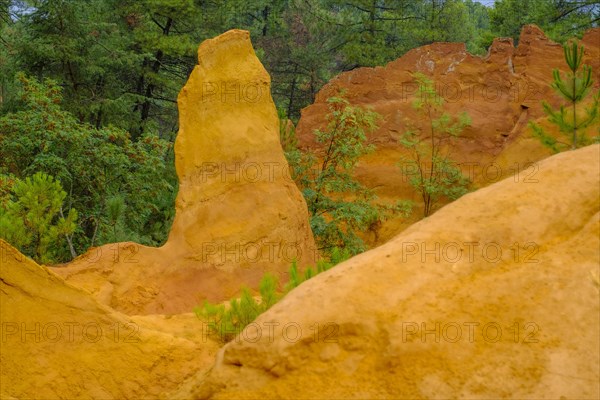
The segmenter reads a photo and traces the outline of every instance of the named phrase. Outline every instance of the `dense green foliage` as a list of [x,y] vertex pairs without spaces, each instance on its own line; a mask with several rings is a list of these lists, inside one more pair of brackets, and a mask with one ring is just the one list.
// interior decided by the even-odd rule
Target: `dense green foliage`
[[0,207],[0,230],[2,237],[28,254],[32,255],[35,260],[40,263],[51,262],[57,250],[54,246],[60,237],[65,237],[70,245],[72,236],[75,230],[78,216],[77,211],[71,207],[65,217],[63,203],[67,195],[60,183],[50,176],[41,172],[36,172],[32,177],[28,177],[24,180],[7,180],[8,191],[12,192],[12,196],[5,194],[2,199],[2,207]]
[[584,30],[597,25],[600,18],[600,5],[597,0],[496,0],[493,8],[489,10],[490,25],[493,33],[499,36],[505,36],[512,37],[517,41],[522,26],[526,24],[536,24],[542,28],[549,37],[558,42],[562,42],[574,36],[579,36]]
[[400,140],[401,144],[410,151],[410,158],[401,161],[400,166],[403,174],[408,177],[410,183],[422,197],[425,217],[431,214],[440,198],[455,200],[467,192],[470,183],[467,178],[463,176],[461,170],[451,158],[447,147],[451,139],[458,137],[463,129],[470,124],[470,120],[466,112],[454,117],[443,111],[444,100],[440,94],[436,92],[433,81],[419,72],[413,75],[418,86],[412,106],[426,119],[426,126],[420,129],[416,128],[403,134]]
[[[167,178],[171,173],[164,162],[169,144],[148,132],[134,142],[126,131],[110,126],[98,129],[86,123],[81,123],[70,113],[62,109],[60,88],[52,81],[41,82],[19,75],[22,89],[20,98],[23,104],[19,111],[7,113],[0,118],[0,173],[23,179],[38,172],[44,172],[59,180],[66,194],[62,198],[65,215],[75,208],[79,214],[77,228],[67,236],[64,243],[53,243],[52,255],[44,261],[60,261],[67,260],[82,252],[90,246],[125,239],[133,239],[146,244],[160,244],[168,231],[173,213],[172,198],[174,191]],[[121,205],[117,208],[115,198],[120,199]],[[26,248],[20,248],[27,254],[32,255]],[[3,229],[0,233],[4,238],[7,234]],[[20,193],[14,192],[17,199]]]
[[195,50],[199,42],[233,28],[248,29],[258,53],[273,78],[273,94],[277,104],[295,121],[300,109],[313,102],[316,93],[324,83],[339,72],[362,66],[380,65],[397,58],[410,49],[437,41],[465,41],[470,51],[484,55],[494,36],[510,36],[516,39],[523,24],[536,23],[555,40],[563,41],[597,25],[600,14],[600,6],[596,0],[496,0],[492,8],[473,0],[253,0],[134,0],[0,0],[0,71],[3,109],[15,107],[14,78],[18,71],[41,78],[54,78],[64,88],[65,108],[80,120],[98,128],[110,124],[131,131],[133,139],[146,132],[158,133],[161,138],[171,140],[177,129],[175,99],[196,61]]
[[363,185],[353,177],[353,172],[360,158],[374,150],[374,146],[367,144],[366,134],[376,129],[380,115],[370,110],[351,105],[346,99],[339,97],[331,97],[328,101],[330,111],[326,128],[314,132],[316,140],[323,148],[323,154],[303,153],[287,154],[292,164],[294,178],[302,190],[311,216],[310,225],[320,250],[327,254],[334,248],[342,248],[354,254],[364,251],[366,246],[357,233],[368,230],[370,226],[387,217],[389,213],[398,212],[408,213],[410,206],[404,202],[386,207],[374,203],[375,197],[373,191]]
[[329,260],[321,259],[317,261],[316,267],[307,267],[302,275],[298,272],[297,262],[294,261],[289,271],[289,280],[285,287],[286,293],[297,287],[305,281],[310,279],[316,275],[321,273],[342,262],[350,258],[351,254],[348,249],[342,249],[335,247],[329,252]]
[[232,298],[228,304],[215,304],[205,301],[201,307],[196,307],[194,311],[198,318],[207,322],[207,327],[211,333],[216,334],[221,341],[226,342],[230,341],[258,316],[270,308],[279,298],[277,291],[277,287],[278,283],[276,277],[270,274],[265,274],[261,280],[259,285],[260,299],[254,298],[248,288],[242,288],[241,298]]
[[[553,81],[550,86],[562,97],[570,103],[569,111],[562,105],[559,110],[554,110],[548,102],[544,101],[542,103],[545,112],[548,116],[550,122],[558,126],[561,133],[571,137],[570,149],[575,149],[588,144],[592,141],[598,141],[599,137],[587,138],[581,131],[594,123],[599,116],[600,90],[593,96],[591,104],[583,115],[577,113],[577,105],[584,100],[589,93],[593,85],[592,74],[592,68],[588,65],[583,65],[581,71],[584,47],[579,45],[576,41],[564,45],[564,52],[565,60],[570,70],[564,79],[558,69],[553,70]],[[558,152],[569,145],[549,135],[537,124],[533,122],[530,125],[534,133],[542,142],[554,152]]]

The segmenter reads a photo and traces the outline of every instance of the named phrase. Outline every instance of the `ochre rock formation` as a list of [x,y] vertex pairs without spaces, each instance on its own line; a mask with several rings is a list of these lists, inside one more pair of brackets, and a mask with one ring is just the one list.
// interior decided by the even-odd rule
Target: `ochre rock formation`
[[233,297],[243,284],[255,288],[265,271],[279,272],[282,278],[295,258],[303,265],[314,264],[315,251],[306,204],[300,192],[289,175],[288,166],[279,141],[279,120],[270,93],[270,77],[256,56],[246,31],[232,30],[216,38],[203,42],[198,49],[198,63],[178,98],[180,129],[175,143],[176,165],[179,182],[175,219],[167,242],[163,247],[156,249],[129,243],[112,244],[93,249],[67,266],[55,270],[70,282],[91,291],[102,302],[127,313],[165,313],[188,312],[203,299],[222,300]]
[[517,398],[521,399],[560,398],[596,398],[600,389],[600,311],[599,307],[600,229],[600,144],[563,153],[539,162],[538,183],[515,182],[511,177],[464,196],[412,226],[386,244],[355,257],[302,284],[248,327],[239,337],[222,348],[209,375],[187,383],[171,398],[405,398]]
[[174,390],[182,380],[188,378],[194,370],[210,365],[218,348],[217,344],[202,334],[202,325],[194,315],[181,315],[166,319],[160,316],[131,318],[100,304],[83,290],[74,287],[23,255],[0,239],[0,340],[0,398],[5,399],[127,399],[157,398],[165,392]]
[[[379,128],[368,137],[369,141],[377,146],[377,150],[360,161],[355,173],[356,177],[368,187],[372,187],[383,201],[410,199],[420,205],[420,198],[409,184],[409,179],[401,173],[398,163],[407,154],[397,140],[409,129],[428,127],[428,121],[416,113],[412,105],[417,87],[411,73],[420,72],[432,78],[437,91],[445,101],[445,111],[454,115],[466,111],[473,121],[451,145],[451,157],[460,164],[464,174],[475,182],[475,187],[482,187],[511,175],[518,179],[535,179],[536,167],[531,164],[552,154],[536,139],[531,137],[527,122],[544,117],[541,100],[548,100],[555,108],[564,102],[550,86],[553,69],[569,70],[564,60],[562,45],[550,41],[536,25],[523,26],[517,48],[510,38],[496,38],[485,57],[474,56],[467,52],[464,43],[436,43],[411,50],[401,57],[383,67],[361,68],[340,74],[321,89],[313,104],[303,110],[296,130],[302,149],[319,150],[314,139],[313,130],[325,127],[328,110],[326,100],[344,90],[344,95],[352,104],[371,108],[382,115]],[[600,86],[600,28],[593,28],[586,33],[581,42],[585,47],[584,63],[592,66],[596,91]],[[395,220],[383,226],[379,239],[370,244],[376,245],[385,242],[413,220],[403,222]],[[598,135],[598,125],[589,128],[589,134]],[[417,209],[414,214],[418,218],[422,212]]]

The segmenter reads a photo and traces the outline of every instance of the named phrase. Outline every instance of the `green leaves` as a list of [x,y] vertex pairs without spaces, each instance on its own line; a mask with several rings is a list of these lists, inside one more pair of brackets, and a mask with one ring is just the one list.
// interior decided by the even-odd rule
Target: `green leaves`
[[0,233],[4,239],[16,246],[22,251],[30,255],[39,263],[46,263],[54,261],[57,250],[60,246],[59,239],[71,234],[76,230],[78,214],[72,207],[65,218],[62,211],[63,203],[66,197],[66,192],[62,189],[61,184],[52,177],[39,171],[31,177],[16,181],[12,188],[12,198],[5,203],[0,210]]
[[248,288],[242,288],[240,299],[231,299],[228,304],[213,304],[206,301],[199,307],[194,307],[194,312],[198,318],[207,322],[209,330],[217,335],[220,340],[224,342],[230,341],[261,314],[274,305],[279,299],[277,292],[278,281],[274,275],[268,273],[263,276],[259,284],[260,299],[255,299]]
[[329,99],[330,111],[327,129],[314,131],[317,139],[323,146],[323,153],[317,157],[297,152],[295,157],[288,157],[293,168],[295,178],[302,190],[311,214],[311,227],[321,251],[331,257],[336,248],[341,248],[354,255],[367,249],[358,233],[370,230],[392,214],[407,215],[411,210],[403,205],[381,205],[374,202],[376,197],[372,191],[353,178],[353,171],[360,158],[374,150],[374,146],[366,144],[367,134],[376,129],[379,115],[369,110],[352,106],[346,99],[336,97]]
[[569,67],[573,73],[576,73],[580,66],[583,59],[584,51],[584,46],[579,47],[576,41],[572,41],[570,47],[568,43],[563,46],[564,54],[565,59]]
[[114,226],[123,217],[124,211],[126,207],[124,198],[120,195],[116,195],[107,199],[106,204],[106,212],[109,223]]
[[297,148],[286,151],[286,156],[292,169],[292,175],[302,191],[311,215],[310,224],[319,248],[325,255],[332,257],[335,249],[343,249],[350,254],[356,254],[367,249],[358,233],[373,229],[392,214],[409,215],[411,208],[404,202],[392,205],[375,204],[375,195],[372,191],[353,178],[353,171],[361,157],[373,151],[375,147],[367,143],[367,134],[375,130],[380,116],[371,110],[351,105],[349,101],[341,97],[333,97],[327,100],[330,111],[326,128],[314,132],[317,141],[322,147],[322,154],[301,153]]
[[591,78],[591,67],[585,64],[582,72],[578,74],[577,70],[569,75],[564,81],[558,69],[553,69],[553,76],[554,80],[551,85],[562,97],[572,102],[578,102],[584,99],[593,85],[593,81]]
[[290,278],[284,289],[284,294],[278,293],[278,279],[270,273],[266,273],[262,278],[259,284],[260,298],[254,298],[248,288],[242,288],[240,298],[231,299],[228,304],[213,304],[207,301],[193,310],[195,314],[200,320],[205,321],[210,332],[214,334],[224,343],[231,341],[247,326],[251,323],[261,314],[268,310],[289,292],[305,281],[331,268],[337,264],[351,257],[349,251],[335,248],[331,251],[331,260],[318,259],[316,270],[311,267],[306,268],[303,276],[300,275],[296,261],[292,262],[289,272]]
[[[562,105],[559,110],[554,110],[549,103],[542,101],[543,108],[548,117],[549,121],[559,127],[560,132],[569,135],[571,139],[571,150],[586,145],[598,139],[588,139],[581,131],[594,123],[598,117],[600,102],[600,90],[593,97],[590,105],[583,115],[577,113],[577,105],[586,98],[593,85],[592,70],[589,65],[583,65],[583,69],[579,72],[584,54],[584,48],[574,41],[563,45],[565,60],[571,71],[564,78],[558,69],[553,69],[553,81],[550,86],[566,100],[570,102],[571,110],[569,111]],[[560,142],[549,135],[538,125],[532,122],[529,126],[531,127],[534,135],[547,147],[556,153],[567,146]]]
[[169,180],[175,180],[174,168],[167,169],[165,155],[169,147],[167,143],[150,134],[143,135],[138,142],[133,142],[127,132],[111,126],[99,129],[78,121],[74,116],[61,108],[61,91],[53,81],[39,82],[21,75],[22,97],[25,107],[22,111],[8,113],[0,118],[0,171],[10,172],[18,178],[25,178],[38,172],[51,174],[61,181],[67,194],[65,200],[68,209],[76,208],[79,212],[78,227],[73,233],[72,249],[56,254],[56,261],[66,260],[74,254],[82,252],[89,246],[123,239],[136,240],[146,244],[160,244],[166,237],[172,216],[174,196]]
[[234,28],[249,30],[257,53],[272,77],[273,96],[278,106],[284,108],[291,119],[297,122],[302,108],[312,103],[322,85],[341,72],[364,66],[382,66],[416,47],[437,41],[466,42],[469,51],[484,55],[495,36],[511,36],[517,40],[523,23],[537,23],[556,41],[577,36],[598,22],[598,0],[496,0],[493,8],[474,0],[241,0],[93,0],[45,0],[32,2],[35,6],[19,14],[5,6],[0,28],[0,82],[5,110],[19,106],[14,96],[13,78],[20,69],[32,76],[51,77],[62,86],[65,100],[63,107],[79,120],[99,128],[111,125],[130,131],[134,140],[143,133],[154,132],[162,138],[172,138],[177,129],[176,96],[196,62],[196,48],[200,42]]
[[542,144],[548,148],[555,154],[560,152],[560,145],[565,143],[559,143],[556,138],[553,137],[546,133],[544,129],[533,121],[531,121],[528,126],[533,130],[533,136],[542,142]]
[[360,158],[374,150],[374,146],[367,144],[367,134],[376,129],[379,115],[371,110],[351,105],[349,101],[341,97],[333,97],[328,99],[329,110],[327,128],[315,131],[316,141],[322,145],[323,152],[317,156],[295,152],[287,155],[294,172],[294,178],[302,189],[311,216],[310,225],[319,247],[325,254],[329,254],[336,247],[347,249],[352,255],[366,250],[365,246],[357,233],[368,229],[370,225],[389,214],[391,210],[373,204],[374,193],[353,178],[352,173]]
[[410,184],[422,196],[425,217],[431,214],[442,197],[453,201],[468,192],[469,181],[462,173],[450,156],[449,152],[446,148],[449,140],[458,137],[464,128],[472,123],[467,113],[461,113],[456,118],[443,111],[443,99],[435,90],[433,81],[421,73],[414,73],[413,77],[418,85],[413,105],[428,121],[429,125],[407,131],[400,137],[399,143],[409,151],[410,156],[400,161],[400,165],[404,174],[408,175]]
[[494,7],[490,9],[490,16],[491,30],[497,36],[508,36],[518,41],[521,28],[526,24],[535,24],[542,28],[551,39],[558,42],[563,42],[570,37],[578,36],[587,29],[594,27],[599,15],[600,10],[597,0],[572,0],[550,1],[528,0],[495,0]]
[[277,302],[278,298],[276,294],[278,283],[277,279],[273,274],[268,273],[264,275],[259,284],[259,292],[261,296],[261,304],[265,309],[269,308]]

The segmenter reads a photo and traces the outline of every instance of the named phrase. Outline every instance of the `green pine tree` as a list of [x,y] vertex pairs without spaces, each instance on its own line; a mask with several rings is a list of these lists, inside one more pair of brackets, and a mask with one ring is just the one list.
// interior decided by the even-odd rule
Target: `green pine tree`
[[[564,57],[570,71],[564,77],[558,69],[553,69],[553,81],[550,86],[569,103],[570,110],[563,105],[558,110],[554,110],[548,102],[544,101],[542,103],[545,112],[551,122],[559,127],[561,133],[571,137],[570,149],[575,149],[590,143],[590,139],[584,136],[581,131],[594,123],[598,117],[598,112],[600,97],[600,90],[595,94],[591,104],[583,115],[577,113],[577,107],[588,95],[593,85],[591,65],[582,65],[584,48],[574,40],[564,46]],[[548,147],[555,152],[558,152],[569,145],[559,141],[545,132],[538,124],[532,122],[530,125],[535,135]]]
[[1,237],[17,247],[26,254],[31,256],[39,263],[48,263],[54,261],[55,248],[60,247],[59,240],[66,238],[73,234],[77,226],[76,222],[78,217],[77,211],[72,207],[65,218],[63,210],[63,203],[67,195],[59,181],[44,173],[38,172],[32,176],[15,182],[12,188],[14,198],[4,202],[0,210],[0,233]]

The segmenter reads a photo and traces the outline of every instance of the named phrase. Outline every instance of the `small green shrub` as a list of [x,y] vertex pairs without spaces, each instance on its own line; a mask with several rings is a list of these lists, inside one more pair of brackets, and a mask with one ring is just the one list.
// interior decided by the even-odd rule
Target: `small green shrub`
[[297,262],[293,261],[289,271],[290,278],[284,289],[284,294],[277,293],[278,283],[277,278],[268,272],[264,275],[259,284],[260,299],[255,299],[248,288],[243,288],[239,299],[231,299],[228,304],[214,304],[206,301],[200,306],[194,308],[194,312],[199,319],[207,322],[208,330],[224,343],[234,339],[241,331],[261,314],[270,308],[290,291],[320,273],[351,257],[349,249],[334,248],[331,253],[330,260],[318,259],[316,268],[308,267],[302,276],[298,270]]
[[[406,131],[400,138],[399,143],[409,151],[409,155],[402,158],[399,165],[408,178],[411,185],[422,198],[423,202],[423,216],[427,217],[434,211],[439,200],[443,198],[454,200],[467,193],[471,182],[462,173],[458,165],[450,156],[450,150],[446,150],[449,142],[459,136],[463,129],[471,124],[471,118],[464,112],[457,116],[453,116],[444,111],[444,99],[436,90],[434,82],[422,73],[414,73],[413,77],[418,85],[415,99],[412,104],[419,114],[427,120],[427,126]],[[405,168],[410,165],[411,169]]]
[[326,128],[314,130],[314,138],[321,148],[317,154],[302,151],[296,148],[286,149],[286,156],[291,167],[293,178],[301,190],[306,201],[310,215],[310,225],[319,250],[323,254],[330,256],[330,252],[337,247],[348,249],[353,255],[365,251],[367,247],[360,234],[395,214],[407,215],[409,211],[404,201],[391,206],[377,205],[375,191],[356,180],[354,173],[360,158],[375,151],[375,146],[369,143],[367,136],[378,128],[378,121],[382,119],[381,115],[367,108],[352,105],[342,92],[339,97],[330,97],[327,101],[329,111]]
[[277,290],[278,282],[276,277],[268,273],[264,275],[259,284],[260,300],[255,299],[248,288],[243,288],[240,299],[231,299],[228,304],[215,304],[205,301],[201,307],[195,307],[194,312],[198,318],[207,322],[210,331],[218,336],[221,341],[226,342],[230,341],[259,315],[268,309],[277,302],[278,298]]

